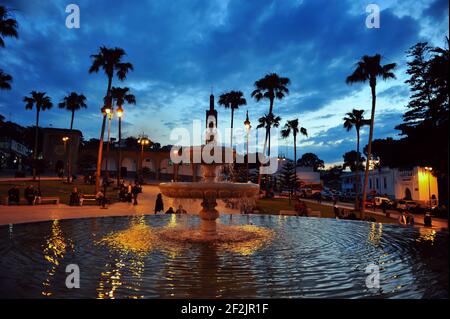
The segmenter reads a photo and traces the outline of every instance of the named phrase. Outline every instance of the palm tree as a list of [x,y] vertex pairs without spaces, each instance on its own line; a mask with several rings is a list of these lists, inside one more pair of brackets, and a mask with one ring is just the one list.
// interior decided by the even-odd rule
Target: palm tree
[[58,105],[59,108],[64,109],[71,112],[71,116],[70,129],[71,131],[73,129],[73,125],[75,112],[81,109],[81,108],[85,108],[87,107],[86,102],[86,97],[82,94],[78,94],[75,92],[71,92],[69,95],[65,96],[61,102]]
[[355,204],[355,210],[359,210],[359,189],[360,185],[359,172],[360,162],[359,164],[360,154],[360,128],[366,125],[370,125],[370,120],[365,119],[363,113],[364,115],[364,110],[359,110],[353,109],[352,112],[347,113],[345,118],[343,118],[344,122],[343,127],[348,131],[352,130],[353,126],[355,128],[357,137],[357,147],[356,149],[357,155],[355,175],[355,180],[356,186],[355,191],[356,195]]
[[[284,126],[283,130],[281,132],[281,136],[286,139],[287,138],[292,134],[294,139],[294,161],[295,173],[296,175],[297,157],[297,147],[296,149],[297,136],[299,133],[305,136],[308,136],[306,128],[302,127],[299,128],[299,122],[298,118],[293,120],[288,120]],[[296,186],[294,189],[294,196],[296,192]]]
[[120,114],[118,114],[119,122],[118,143],[119,146],[117,172],[117,186],[121,185],[120,184],[121,174],[121,163],[122,159],[121,148],[121,126],[123,110],[122,108],[125,103],[132,104],[136,105],[136,100],[134,95],[129,93],[129,88],[125,87],[124,88],[116,87],[112,87],[111,92],[112,100],[116,103],[117,109]]
[[[64,109],[71,112],[70,132],[73,130],[73,125],[75,113],[76,111],[87,107],[86,102],[86,98],[83,94],[79,94],[75,92],[71,92],[69,95],[65,96],[61,102],[58,105],[59,108]],[[68,147],[67,164],[67,182],[70,182],[71,170],[71,144],[69,139]]]
[[[268,140],[268,157],[270,160],[271,134],[271,127],[279,127],[281,119],[278,115],[275,117],[273,113],[268,113],[270,114],[266,114],[258,119],[259,124],[257,125],[257,129],[261,128],[265,128],[266,130],[266,135],[265,140],[266,140],[263,151],[263,154],[265,154],[265,150],[267,142]],[[261,173],[259,173],[258,176],[258,184],[261,185]]]
[[2,38],[7,37],[9,37],[18,38],[18,34],[17,30],[18,26],[17,21],[14,19],[9,17],[9,15],[8,8],[7,10],[4,6],[0,6],[0,47],[5,47],[4,39]]
[[40,111],[44,111],[48,109],[51,109],[53,105],[49,96],[47,96],[45,92],[40,92],[32,91],[29,97],[24,97],[22,101],[26,102],[25,108],[28,110],[32,110],[34,106],[36,110],[36,120],[35,135],[34,150],[33,157],[34,161],[33,170],[33,179],[36,180],[36,165],[35,165],[37,158],[38,139],[39,119]]
[[270,147],[271,127],[279,127],[281,119],[279,116],[274,116],[273,112],[268,114],[266,114],[258,119],[259,125],[258,123],[257,129],[261,128],[265,128],[266,130],[266,139],[268,142],[268,155],[270,158]]
[[230,144],[232,148],[233,146],[233,129],[234,111],[239,108],[239,107],[247,104],[246,100],[244,97],[243,93],[240,91],[231,91],[220,95],[218,103],[226,108],[230,108],[231,110],[231,127]]
[[282,77],[275,73],[270,73],[272,74],[267,74],[264,78],[257,80],[254,84],[256,89],[250,95],[255,98],[257,102],[258,102],[264,99],[268,99],[270,104],[269,105],[269,114],[273,112],[274,100],[277,99],[282,100],[289,92],[287,87],[290,83],[290,79]]
[[100,180],[103,151],[104,131],[105,133],[106,118],[107,114],[103,111],[107,109],[111,109],[112,107],[111,91],[114,74],[122,81],[125,79],[128,72],[133,69],[133,65],[130,63],[121,62],[123,58],[126,54],[124,50],[120,48],[107,48],[103,46],[99,48],[99,54],[90,55],[93,61],[88,73],[98,73],[102,69],[106,74],[108,81],[106,95],[106,105],[102,110],[103,114],[103,118],[98,153],[96,175],[96,192],[98,192],[100,187]]
[[[273,117],[273,111],[274,103],[275,99],[281,100],[289,93],[289,89],[287,87],[290,83],[290,78],[281,77],[275,73],[266,74],[265,77],[258,80],[254,83],[255,89],[250,95],[258,102],[264,99],[269,99],[269,113],[267,113]],[[270,128],[267,130],[266,128],[266,136],[263,151],[264,156],[265,154],[267,145],[270,132]],[[268,153],[270,157],[270,140],[269,144]],[[258,183],[260,184],[261,174],[259,175]]]
[[0,89],[5,90],[10,90],[11,88],[12,76],[3,72],[4,71],[0,69]]
[[[371,89],[372,101],[372,105],[369,136],[367,155],[367,162],[371,157],[371,150],[374,126],[374,120],[376,104],[376,90],[377,78],[380,77],[384,80],[395,79],[395,75],[392,71],[396,68],[396,63],[385,64],[387,65],[381,65],[381,54],[377,54],[373,56],[363,56],[360,61],[357,62],[356,67],[352,74],[346,78],[346,84],[360,83],[360,82],[364,83],[368,80]],[[361,214],[364,218],[364,213],[367,191],[369,169],[369,165],[366,165],[365,170],[365,174],[361,207],[362,207]]]

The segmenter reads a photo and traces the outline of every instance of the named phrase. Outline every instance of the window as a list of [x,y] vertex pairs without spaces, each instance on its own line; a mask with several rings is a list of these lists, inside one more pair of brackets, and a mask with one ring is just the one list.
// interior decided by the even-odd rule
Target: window
[[379,189],[379,179],[377,176],[376,181],[376,189]]
[[370,177],[369,182],[369,189],[372,189],[372,180]]
[[384,189],[387,189],[387,179],[385,176],[383,179],[383,185]]

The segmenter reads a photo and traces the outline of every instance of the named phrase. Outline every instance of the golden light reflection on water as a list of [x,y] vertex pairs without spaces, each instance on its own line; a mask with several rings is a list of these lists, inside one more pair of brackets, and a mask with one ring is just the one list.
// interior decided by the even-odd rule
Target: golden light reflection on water
[[421,242],[429,242],[432,244],[433,244],[437,235],[437,234],[436,230],[428,228],[422,227],[419,228],[419,233],[420,235],[418,239],[416,239],[416,241]]
[[[190,248],[193,243],[211,243],[215,245],[209,249],[229,251],[233,253],[245,256],[251,255],[271,241],[274,235],[273,231],[268,229],[251,225],[235,226],[224,226],[219,224],[217,230],[218,238],[203,238],[200,230],[178,227],[177,217],[174,213],[166,226],[159,228],[153,228],[147,225],[144,218],[136,218],[132,220],[129,228],[111,233],[96,243],[107,245],[113,254],[119,256],[105,266],[106,270],[102,272],[97,292],[99,299],[116,298],[117,289],[123,286],[130,290],[135,291],[136,295],[127,296],[131,298],[144,298],[139,294],[145,266],[144,259],[150,252],[157,250],[162,252],[173,261],[182,251]],[[132,282],[124,282],[124,273],[130,273],[134,279]],[[166,279],[170,281],[170,271]]]
[[[144,297],[140,292],[145,265],[144,260],[145,255],[154,248],[155,238],[151,228],[147,226],[143,215],[132,217],[129,229],[112,233],[102,239],[99,243],[107,244],[118,256],[113,258],[112,262],[105,265],[106,271],[101,272],[99,284],[97,288],[97,297],[100,299],[115,299],[117,290],[124,285],[129,291],[133,291],[137,294],[129,294],[128,297],[134,299],[139,299]],[[126,282],[123,278],[125,273],[130,273],[134,280],[131,282]]]
[[227,243],[225,242],[219,244],[219,248],[224,249],[231,252],[245,256],[251,255],[261,248],[266,245],[271,241],[274,236],[274,231],[264,228],[251,225],[244,225],[242,226],[234,226],[228,227],[238,232],[245,232],[249,235],[249,239],[245,240]]
[[47,276],[43,283],[42,282],[43,288],[42,295],[47,296],[52,296],[51,286],[55,274],[60,263],[68,249],[73,250],[73,244],[71,240],[66,240],[64,236],[60,227],[59,220],[53,220],[51,228],[51,233],[46,240],[43,251],[43,256],[46,261],[50,264],[50,268],[46,272]]
[[383,230],[383,224],[381,223],[371,223],[370,232],[369,230],[368,239],[369,241],[376,246],[378,246],[380,243],[382,238]]

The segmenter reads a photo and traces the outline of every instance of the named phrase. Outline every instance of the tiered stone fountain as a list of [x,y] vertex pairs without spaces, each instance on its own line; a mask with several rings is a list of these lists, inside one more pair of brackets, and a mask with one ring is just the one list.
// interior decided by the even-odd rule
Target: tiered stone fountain
[[[213,146],[212,151],[221,150],[220,163],[213,161],[207,164],[202,159],[202,170],[203,180],[199,182],[179,182],[161,183],[159,187],[163,195],[171,198],[188,199],[202,199],[202,209],[199,213],[201,220],[201,231],[205,237],[213,237],[217,235],[216,230],[216,220],[219,216],[219,212],[216,209],[218,199],[225,199],[248,198],[257,196],[259,192],[259,187],[257,184],[249,183],[218,182],[216,176],[217,167],[224,164],[224,155],[227,149]],[[217,126],[217,112],[214,108],[214,98],[211,94],[210,101],[210,109],[206,112],[208,133],[207,131],[206,146],[212,146],[215,142],[215,138]],[[199,150],[203,155],[204,147],[197,148],[188,148],[184,150],[190,150],[191,161],[194,158],[193,153]]]

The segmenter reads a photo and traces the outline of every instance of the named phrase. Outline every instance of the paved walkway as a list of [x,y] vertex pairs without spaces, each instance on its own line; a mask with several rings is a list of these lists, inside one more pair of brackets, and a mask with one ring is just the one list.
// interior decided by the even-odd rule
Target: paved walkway
[[[434,218],[433,216],[432,222],[433,228],[442,229],[448,229],[448,221],[444,219]],[[420,226],[424,226],[424,216],[420,215],[414,214],[414,220],[416,224]],[[337,205],[340,208],[350,209],[350,210],[354,209],[354,205],[350,203],[346,203],[338,202]],[[398,220],[400,215],[399,211],[391,210],[387,210],[390,214],[390,218],[394,220]],[[386,216],[380,210],[366,209],[365,212],[381,216]],[[319,205],[329,206],[333,206],[333,202],[323,201]],[[301,199],[304,201],[318,204],[317,200]]]
[[[158,186],[147,185],[143,187],[143,193],[139,195],[137,207],[127,203],[116,203],[110,206],[106,209],[102,209],[96,205],[87,205],[82,207],[76,206],[69,206],[64,204],[54,205],[24,206],[26,205],[16,206],[6,206],[0,205],[0,225],[33,222],[43,221],[57,219],[67,219],[96,217],[142,215],[153,214],[156,197],[159,192]],[[201,209],[201,200],[179,200],[163,197],[165,211],[171,206],[175,209],[181,204],[186,211],[190,214],[197,214]],[[238,210],[225,207],[221,201],[216,208],[220,211],[226,214],[238,214]]]

